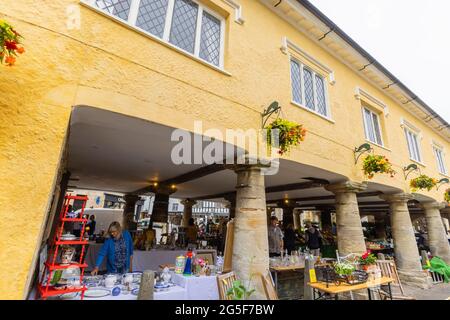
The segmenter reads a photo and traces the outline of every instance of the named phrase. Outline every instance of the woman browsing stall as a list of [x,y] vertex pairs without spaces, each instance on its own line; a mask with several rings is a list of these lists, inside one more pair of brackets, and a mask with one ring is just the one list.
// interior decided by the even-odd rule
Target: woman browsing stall
[[107,261],[107,273],[124,273],[132,271],[133,243],[130,233],[122,228],[119,222],[112,222],[108,229],[109,238],[105,242],[100,250],[94,270],[90,273],[93,275],[97,275],[100,266],[106,255]]

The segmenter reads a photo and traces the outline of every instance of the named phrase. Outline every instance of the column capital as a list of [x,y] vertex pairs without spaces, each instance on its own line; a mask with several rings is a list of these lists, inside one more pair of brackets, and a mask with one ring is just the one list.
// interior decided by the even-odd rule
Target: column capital
[[407,202],[414,199],[414,196],[410,194],[404,193],[398,193],[396,194],[390,194],[380,195],[380,198],[384,200],[389,203],[406,203],[407,205]]
[[434,209],[441,210],[445,208],[446,208],[447,204],[445,202],[431,201],[432,202],[427,202],[421,203],[421,206],[426,210]]
[[255,170],[259,171],[265,168],[269,168],[271,166],[260,163],[250,164],[245,163],[247,164],[238,164],[226,165],[227,168],[236,172],[236,173],[244,171],[255,171]]
[[197,201],[195,200],[187,199],[185,199],[181,201],[181,205],[182,203],[184,207],[185,206],[191,207],[195,205],[196,203],[197,205]]
[[325,189],[335,194],[348,193],[358,193],[363,191],[367,189],[367,183],[361,183],[349,181],[348,181],[340,183],[326,186],[325,185]]

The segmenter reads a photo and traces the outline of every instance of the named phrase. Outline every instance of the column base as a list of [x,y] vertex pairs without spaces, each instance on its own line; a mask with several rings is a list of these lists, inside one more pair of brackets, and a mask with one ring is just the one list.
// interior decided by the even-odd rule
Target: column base
[[432,281],[431,277],[429,277],[426,271],[408,270],[398,270],[399,277],[402,283],[402,285],[407,285],[423,289],[430,289],[432,285]]

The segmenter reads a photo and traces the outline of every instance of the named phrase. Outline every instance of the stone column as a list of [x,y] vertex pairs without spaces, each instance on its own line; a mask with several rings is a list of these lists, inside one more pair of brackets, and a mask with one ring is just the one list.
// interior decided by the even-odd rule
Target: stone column
[[236,213],[234,225],[234,235],[232,261],[232,268],[240,279],[246,284],[252,276],[252,286],[256,291],[251,297],[251,299],[265,299],[265,295],[263,285],[261,279],[261,275],[268,273],[269,267],[268,234],[264,177],[259,166],[236,166],[234,169],[237,174]]
[[400,194],[386,195],[381,196],[381,198],[389,203],[391,214],[391,227],[394,244],[395,258],[397,269],[402,282],[414,286],[422,288],[429,288],[430,283],[426,273],[422,272],[422,267],[418,249],[412,224],[408,208],[408,201],[413,199],[413,195],[401,193]]
[[437,256],[441,258],[448,264],[450,264],[450,247],[445,229],[442,221],[441,214],[440,210],[446,207],[446,203],[432,202],[422,204],[425,211],[425,216],[427,225],[428,235],[428,244],[430,248],[431,252],[433,256]]
[[155,222],[162,223],[168,223],[169,199],[172,193],[176,192],[176,188],[172,187],[163,186],[159,186],[155,191],[155,197],[153,205],[153,208],[151,216],[151,221],[150,225]]
[[298,210],[294,210],[294,226],[295,230],[297,230],[301,227],[301,223],[300,219],[301,211],[297,209]]
[[332,185],[325,187],[328,191],[333,192],[336,196],[336,218],[337,238],[339,254],[343,256],[353,253],[358,254],[363,254],[366,250],[359,210],[357,198],[357,193],[366,189],[368,185],[348,181],[343,183]]
[[182,224],[183,227],[188,227],[189,220],[192,218],[192,210],[193,206],[197,203],[197,201],[188,199],[184,199],[186,200],[181,201],[184,207],[183,217]]
[[449,228],[450,226],[450,208],[448,205],[442,210],[441,211],[442,217],[447,219],[448,220]]
[[129,194],[124,196],[125,204],[123,216],[122,227],[124,230],[135,231],[137,228],[137,224],[134,220],[135,208],[136,203],[141,199],[138,195]]
[[384,213],[380,213],[382,214],[376,214],[374,215],[375,221],[375,228],[376,238],[379,239],[385,239],[387,238],[386,229],[386,214]]

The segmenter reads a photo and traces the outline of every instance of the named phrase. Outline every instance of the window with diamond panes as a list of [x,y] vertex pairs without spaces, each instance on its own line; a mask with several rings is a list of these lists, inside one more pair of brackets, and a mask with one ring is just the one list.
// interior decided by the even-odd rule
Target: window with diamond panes
[[169,41],[173,44],[191,53],[194,53],[196,31],[198,11],[198,5],[190,0],[176,0],[173,14],[171,30],[170,37]]
[[136,26],[162,39],[163,35],[165,26],[168,7],[169,0],[141,0],[136,23]]
[[409,151],[411,159],[417,161],[417,162],[421,162],[421,158],[417,134],[410,130],[406,128],[405,127],[405,132]]
[[127,21],[128,19],[129,14],[132,0],[95,0],[95,4],[98,8],[107,12],[123,20]]
[[109,14],[126,21],[130,25],[146,32],[147,33],[173,45],[213,65],[222,67],[223,55],[223,19],[193,0],[87,0],[93,6],[104,11]]
[[379,122],[378,115],[367,108],[363,108],[364,118],[365,131],[366,135],[366,139],[374,143],[382,146],[383,144],[380,126]]
[[442,174],[447,174],[447,171],[444,159],[443,149],[437,147],[433,147],[437,162],[439,171]]
[[210,14],[204,11],[202,21],[201,39],[200,46],[200,57],[205,60],[215,65],[219,65],[220,57],[221,30],[221,21]]
[[324,77],[307,68],[301,63],[291,58],[291,76],[292,96],[293,102],[301,105],[323,116],[328,117],[329,115],[327,103],[326,86]]
[[296,61],[292,60],[291,61],[291,76],[292,90],[293,100],[301,105],[302,101],[302,95],[301,74],[301,70],[300,66]]

